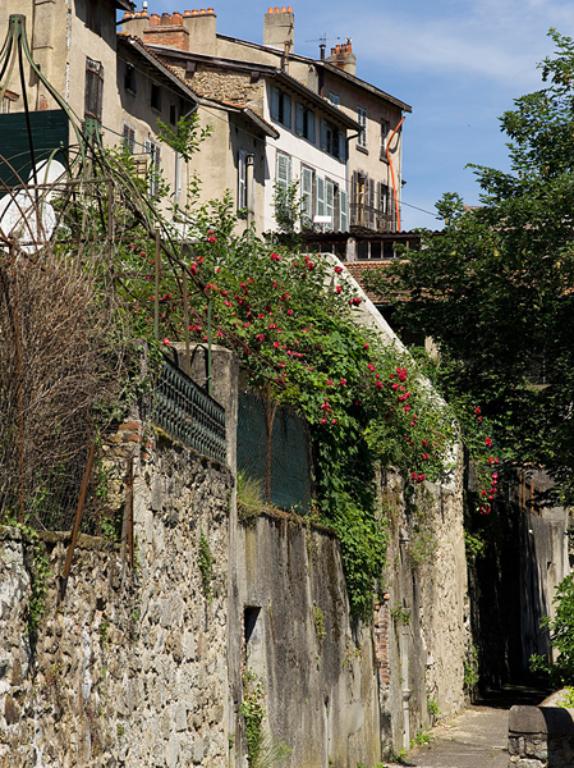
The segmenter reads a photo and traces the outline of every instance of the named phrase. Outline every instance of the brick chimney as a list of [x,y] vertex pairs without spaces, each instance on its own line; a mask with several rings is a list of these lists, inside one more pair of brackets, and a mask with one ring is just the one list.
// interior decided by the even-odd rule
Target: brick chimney
[[185,10],[183,13],[183,23],[185,28],[189,34],[189,50],[195,53],[210,55],[216,55],[217,51],[216,24],[216,14],[213,8],[193,10]]
[[350,38],[347,38],[343,44],[338,44],[333,48],[331,50],[331,54],[327,59],[328,62],[340,68],[351,75],[356,75],[356,64],[357,60],[352,48],[352,42]]
[[264,17],[264,28],[263,41],[264,45],[270,47],[284,51],[288,45],[288,52],[293,52],[294,46],[294,14],[292,6],[270,7]]
[[183,16],[177,12],[172,14],[164,13],[161,16],[155,12],[149,16],[149,23],[143,32],[143,39],[145,43],[155,45],[167,46],[180,49],[185,51],[189,50],[189,32],[185,27],[183,21]]

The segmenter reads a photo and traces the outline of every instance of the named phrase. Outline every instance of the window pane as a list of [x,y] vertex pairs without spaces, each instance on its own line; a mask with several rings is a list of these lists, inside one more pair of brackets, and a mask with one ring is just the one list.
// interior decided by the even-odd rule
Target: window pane
[[283,118],[282,123],[288,128],[292,128],[291,113],[291,97],[286,94],[283,94]]
[[315,116],[314,112],[308,110],[306,114],[307,116],[307,121],[305,138],[306,138],[314,144],[316,143],[316,129]]
[[298,136],[303,136],[305,132],[305,109],[302,104],[297,104],[296,109],[296,132]]

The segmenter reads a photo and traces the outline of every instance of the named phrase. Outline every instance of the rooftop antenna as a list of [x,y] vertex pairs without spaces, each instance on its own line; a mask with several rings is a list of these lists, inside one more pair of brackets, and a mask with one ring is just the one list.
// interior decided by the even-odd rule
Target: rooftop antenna
[[[325,60],[326,50],[328,39],[326,33],[323,33],[319,38],[305,41],[305,42],[310,43],[319,43],[320,55],[320,60]],[[337,37],[336,40],[340,40],[340,37]]]

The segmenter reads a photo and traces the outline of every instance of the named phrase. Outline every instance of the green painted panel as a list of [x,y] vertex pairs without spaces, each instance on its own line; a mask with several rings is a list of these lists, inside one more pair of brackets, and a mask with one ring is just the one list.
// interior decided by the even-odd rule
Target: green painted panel
[[[309,510],[311,499],[311,473],[309,439],[308,430],[304,420],[285,408],[278,410],[274,421],[272,452],[273,450],[271,494],[273,504],[283,509],[294,509],[301,513]],[[237,457],[238,467],[250,476],[263,482],[265,473],[266,434],[264,405],[260,398],[250,393],[242,392],[239,398],[237,442]]]
[[[20,179],[26,181],[31,170],[31,164],[25,113],[0,114],[0,184],[12,186],[20,184]],[[63,110],[48,110],[30,113],[34,154],[37,161],[50,157],[55,150],[59,150],[55,157],[66,166],[69,140],[69,129],[68,118]]]

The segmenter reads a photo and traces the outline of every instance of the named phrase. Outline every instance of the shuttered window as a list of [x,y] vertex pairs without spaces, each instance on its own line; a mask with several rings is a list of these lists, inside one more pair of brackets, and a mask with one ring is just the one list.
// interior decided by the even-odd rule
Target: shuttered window
[[325,215],[331,217],[331,228],[335,228],[335,183],[329,179],[325,179]]
[[365,108],[359,107],[357,111],[357,121],[360,127],[359,130],[359,134],[357,138],[357,142],[358,146],[365,148],[367,147],[367,112]]
[[325,199],[325,180],[320,177],[316,177],[317,203],[317,216],[326,216]]
[[291,160],[290,156],[280,152],[277,152],[276,161],[276,187],[286,193],[288,190],[289,185],[291,181]]
[[87,58],[86,63],[85,86],[85,117],[89,118],[101,123],[102,117],[103,92],[104,80],[104,71],[101,62]]
[[297,135],[301,136],[315,145],[316,141],[315,115],[312,110],[308,109],[301,104],[297,104],[296,109],[296,124],[295,126]]
[[276,87],[271,87],[271,98],[270,111],[272,119],[290,129],[292,128],[292,116],[291,118],[292,104],[291,97]]
[[343,190],[340,190],[340,230],[343,232],[348,232],[348,203],[347,192]]
[[149,155],[148,176],[148,191],[151,197],[157,196],[159,192],[160,174],[160,146],[151,141],[145,141],[145,152]]
[[123,131],[123,146],[124,150],[130,154],[134,154],[135,146],[135,132],[133,128],[126,124],[124,124]]
[[313,222],[314,215],[313,204],[313,192],[314,170],[303,166],[301,173],[301,203],[302,215],[304,220],[304,224],[308,226]]
[[237,206],[238,210],[244,210],[248,208],[248,157],[249,157],[248,153],[244,151],[240,151],[238,159],[238,183]]

